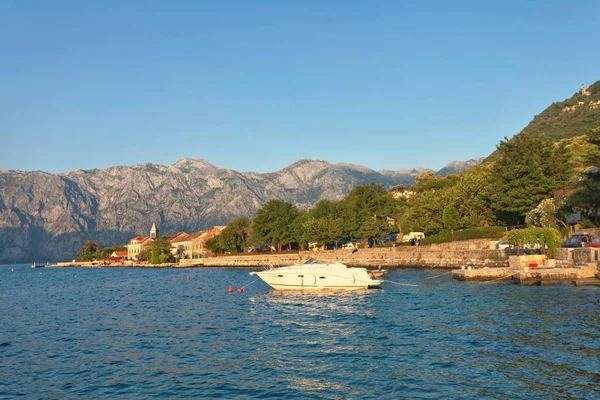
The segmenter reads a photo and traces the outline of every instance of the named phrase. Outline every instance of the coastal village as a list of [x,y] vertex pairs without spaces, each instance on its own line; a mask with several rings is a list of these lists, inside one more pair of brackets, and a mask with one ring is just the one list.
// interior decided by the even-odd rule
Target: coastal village
[[[138,260],[138,256],[142,251],[151,247],[151,243],[160,238],[158,228],[153,224],[148,236],[136,236],[127,243],[127,251],[116,251],[109,257],[91,262],[80,262],[56,263],[57,267],[85,266],[90,267],[118,267],[125,266],[159,268],[221,267],[246,267],[288,265],[305,261],[311,257],[333,262],[343,259],[348,267],[365,267],[371,270],[386,270],[390,268],[434,268],[451,270],[441,276],[450,275],[458,281],[487,283],[511,281],[521,285],[543,285],[557,283],[568,283],[578,285],[600,285],[600,247],[560,248],[554,258],[540,252],[515,253],[514,249],[501,246],[504,241],[495,239],[476,239],[421,246],[398,246],[366,248],[353,252],[341,248],[333,250],[317,249],[283,252],[251,252],[217,256],[204,246],[206,241],[219,235],[227,227],[218,225],[210,229],[189,234],[182,232],[164,236],[171,245],[171,252],[179,261],[175,263],[154,264]],[[587,237],[600,236],[600,230],[596,229],[578,230],[579,235]],[[577,229],[581,226],[576,224],[573,228]]]
[[[171,253],[176,257],[180,259],[199,259],[207,256],[211,253],[204,245],[206,241],[220,234],[227,226],[215,226],[209,229],[188,234],[184,232],[178,232],[173,235],[169,235],[165,236],[171,245]],[[133,261],[138,261],[139,255],[143,250],[149,248],[151,243],[155,240],[159,238],[159,232],[154,222],[150,230],[149,236],[138,236],[131,239],[127,246],[126,260]],[[124,252],[119,255],[125,256]]]
[[[204,245],[206,241],[219,235],[227,226],[214,226],[212,228],[188,234],[184,232],[178,232],[174,234],[163,236],[171,245],[170,251],[172,255],[185,263],[185,260],[194,260],[209,256],[212,254]],[[139,258],[141,252],[150,248],[152,243],[159,238],[159,230],[154,222],[151,228],[148,236],[137,236],[131,239],[125,246],[127,250],[121,251],[115,251],[108,257],[95,260],[92,264],[111,266],[142,265],[146,263]],[[72,264],[91,264],[88,262],[73,262]]]

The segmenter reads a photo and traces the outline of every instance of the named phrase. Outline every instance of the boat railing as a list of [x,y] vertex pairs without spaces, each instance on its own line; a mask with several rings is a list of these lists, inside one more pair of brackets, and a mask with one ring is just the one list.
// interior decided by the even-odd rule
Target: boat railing
[[350,252],[349,252],[343,256],[341,257],[339,261],[341,262],[342,261],[348,256],[357,252],[358,250],[359,249],[354,249]]
[[272,264],[262,264],[258,262],[257,263],[257,267],[259,267],[263,269],[264,270],[271,270],[276,268],[276,266]]

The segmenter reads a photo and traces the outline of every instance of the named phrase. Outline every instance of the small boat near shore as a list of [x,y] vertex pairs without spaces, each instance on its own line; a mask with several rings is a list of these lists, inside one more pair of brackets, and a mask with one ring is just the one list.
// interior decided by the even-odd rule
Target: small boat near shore
[[389,271],[385,269],[383,269],[380,267],[376,270],[368,270],[369,273],[371,277],[379,278],[386,274]]
[[310,258],[303,263],[288,266],[276,267],[271,267],[259,272],[251,272],[250,275],[256,275],[274,289],[279,290],[320,289],[332,289],[378,288],[382,286],[383,280],[377,279],[373,273],[369,273],[365,268],[348,267],[344,264],[337,262],[333,263],[329,261],[324,261]]
[[36,264],[36,263],[35,261],[31,267],[32,268],[43,268],[47,266],[44,264]]

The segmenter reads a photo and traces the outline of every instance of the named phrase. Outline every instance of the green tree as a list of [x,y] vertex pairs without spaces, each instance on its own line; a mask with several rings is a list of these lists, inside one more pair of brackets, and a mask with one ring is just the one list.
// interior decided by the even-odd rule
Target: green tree
[[307,243],[316,243],[321,245],[326,244],[327,238],[323,224],[324,219],[310,216],[303,221],[303,237]]
[[102,247],[99,243],[95,241],[88,240],[84,243],[82,247],[78,252],[76,257],[81,261],[92,261],[97,259],[97,251]]
[[455,205],[449,204],[444,207],[443,214],[443,219],[444,227],[449,230],[453,231],[460,228],[461,223],[461,219],[457,209]]
[[499,219],[508,224],[523,224],[526,213],[532,209],[544,199],[550,197],[555,190],[565,185],[570,178],[571,170],[568,163],[569,157],[568,151],[564,145],[556,145],[543,137],[520,134],[509,140],[505,138],[497,147],[497,152],[492,170],[494,190],[492,201],[494,209]]
[[366,219],[361,225],[359,230],[358,235],[365,240],[365,243],[369,243],[373,239],[382,237],[390,233],[391,229],[389,224],[385,218],[378,217],[375,213],[371,219]]
[[260,242],[267,245],[276,247],[279,252],[283,247],[297,241],[296,234],[294,230],[294,221],[300,214],[297,208],[291,204],[281,200],[269,200],[264,207],[256,212],[252,225],[252,229]]
[[151,264],[159,264],[160,262],[160,258],[161,252],[159,248],[157,247],[152,247],[151,252]]
[[444,227],[443,210],[447,203],[447,190],[438,190],[431,189],[419,192],[407,202],[408,206],[406,211],[401,218],[401,223],[404,230],[408,232],[413,231],[423,232],[428,236],[438,232]]
[[141,250],[137,257],[138,261],[146,261],[150,260],[151,256],[151,250],[150,248],[146,248],[146,249]]
[[233,220],[229,222],[227,229],[231,230],[231,232],[235,238],[235,244],[236,248],[243,251],[249,246],[249,242],[250,228],[251,222],[248,217],[243,216]]
[[151,249],[158,248],[161,254],[171,253],[171,244],[169,240],[165,238],[161,237],[151,241],[149,245]]
[[395,199],[386,191],[384,186],[372,183],[364,185],[360,185],[351,190],[345,199],[340,202],[335,224],[339,227],[340,236],[347,238],[358,237],[369,239],[382,236],[392,231],[392,226],[387,223],[387,217],[396,214],[399,210],[404,201]]
[[98,249],[96,252],[96,258],[99,259],[110,257],[113,252],[123,251],[127,251],[127,247],[122,245],[114,244],[114,245],[103,248]]
[[228,226],[228,227],[223,230],[220,235],[216,236],[216,238],[219,244],[219,248],[223,251],[227,250],[231,252],[237,252],[243,249],[243,245],[241,237],[237,235],[232,228]]
[[493,191],[491,180],[491,175],[488,166],[479,165],[467,169],[456,174],[456,183],[452,188],[450,197],[456,206],[462,221],[461,225],[465,227],[484,227],[492,225],[494,221],[491,198]]
[[205,248],[216,254],[218,253],[222,253],[226,250],[225,249],[222,244],[222,242],[220,238],[220,235],[211,238],[205,241],[204,245],[204,249]]
[[513,229],[507,233],[507,239],[509,244],[516,247],[518,253],[520,248],[525,245],[532,247],[538,243],[543,252],[548,254],[550,258],[556,257],[560,243],[560,235],[557,229],[553,228],[548,228],[532,227],[525,229]]
[[590,151],[586,154],[585,159],[586,164],[591,167],[584,175],[584,178],[577,184],[576,191],[568,200],[569,204],[575,209],[579,211],[596,225],[600,224],[600,131],[600,127],[588,131],[587,136],[588,142],[593,146]]
[[164,264],[164,263],[175,262],[175,257],[170,253],[168,254],[160,254],[159,259],[159,263]]

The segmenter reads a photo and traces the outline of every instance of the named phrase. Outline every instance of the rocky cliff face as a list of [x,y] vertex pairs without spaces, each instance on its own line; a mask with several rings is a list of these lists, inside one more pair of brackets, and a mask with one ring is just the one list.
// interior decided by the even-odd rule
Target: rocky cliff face
[[411,184],[422,169],[391,171],[375,171],[362,166],[346,164],[333,164],[316,160],[301,160],[279,171],[271,173],[244,173],[216,167],[201,159],[183,159],[171,166],[151,164],[113,167],[104,170],[78,171],[57,175],[40,172],[0,171],[0,262],[62,260],[72,259],[83,242],[90,239],[99,241],[104,245],[124,243],[136,234],[147,234],[152,223],[156,221],[162,233],[199,230],[214,225],[225,224],[233,218],[245,215],[250,217],[269,199],[281,199],[307,209],[321,199],[341,199],[356,185],[372,182],[388,185]]

